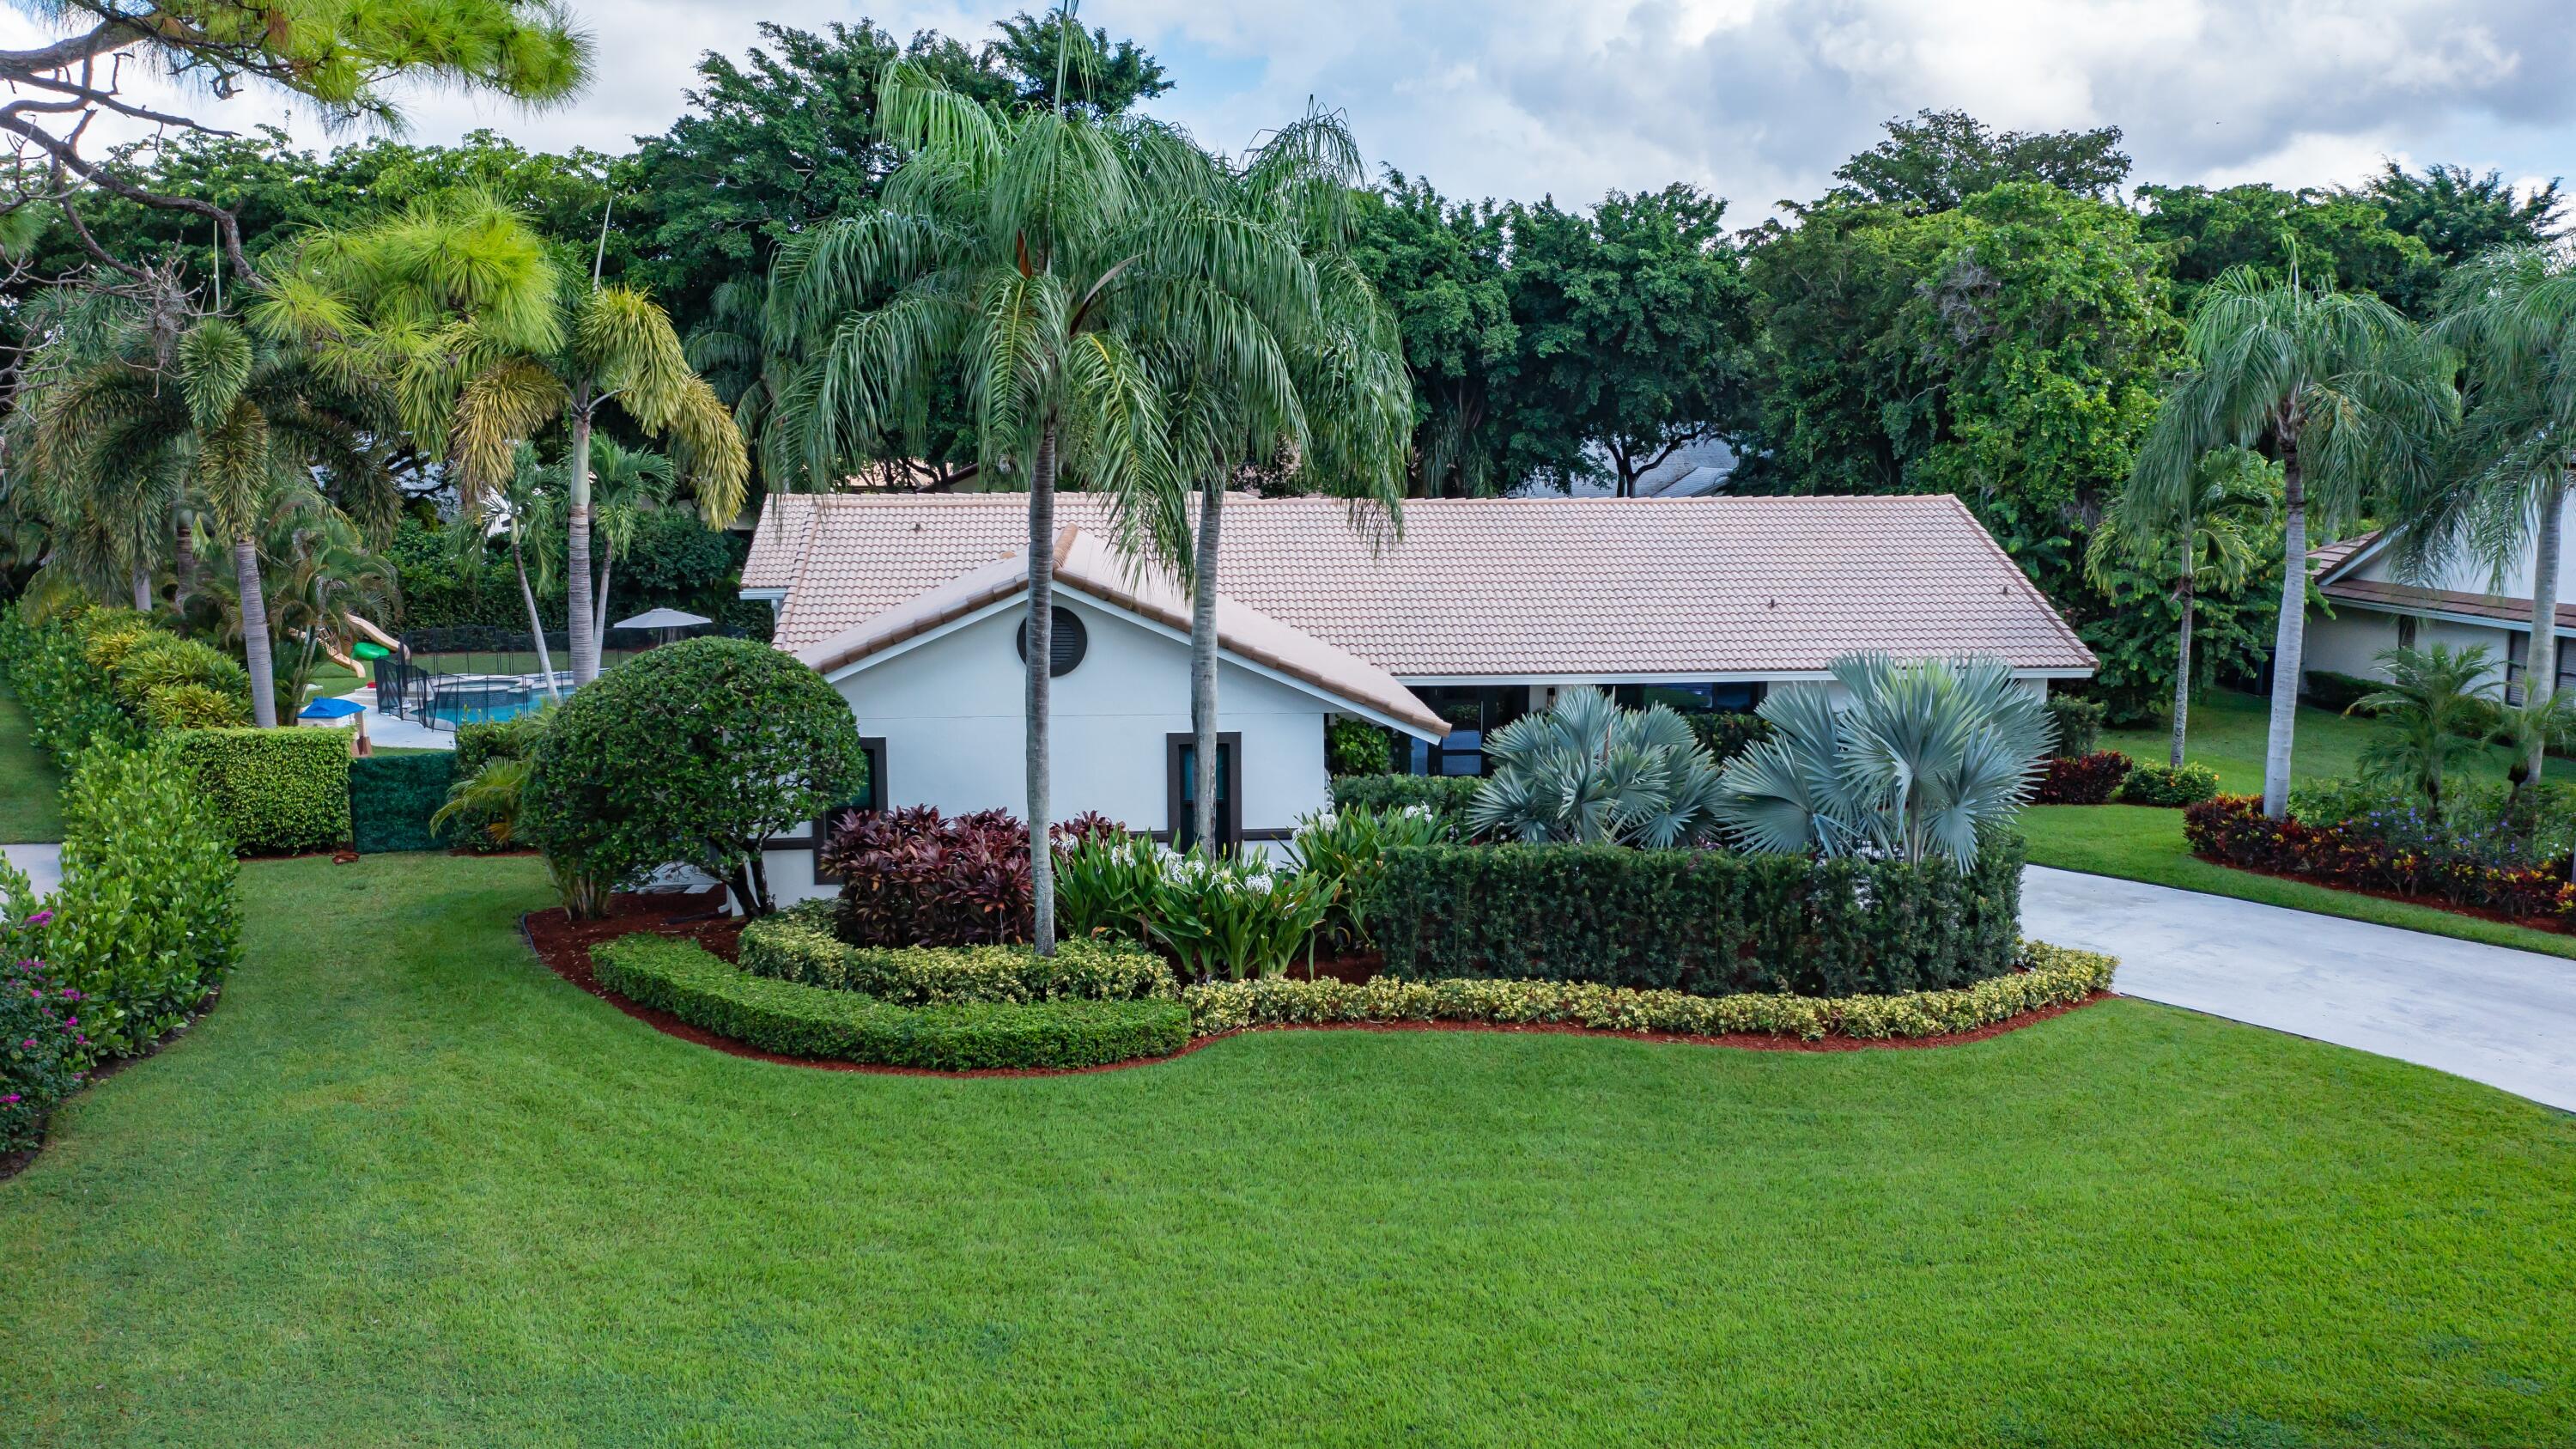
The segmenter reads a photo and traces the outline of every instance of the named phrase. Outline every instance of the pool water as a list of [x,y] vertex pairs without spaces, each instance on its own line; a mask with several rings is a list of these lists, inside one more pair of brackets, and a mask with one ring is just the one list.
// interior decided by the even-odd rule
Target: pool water
[[429,712],[429,721],[436,727],[454,728],[462,723],[502,721],[535,709],[534,701],[526,698],[509,699],[495,698],[472,701],[439,701]]

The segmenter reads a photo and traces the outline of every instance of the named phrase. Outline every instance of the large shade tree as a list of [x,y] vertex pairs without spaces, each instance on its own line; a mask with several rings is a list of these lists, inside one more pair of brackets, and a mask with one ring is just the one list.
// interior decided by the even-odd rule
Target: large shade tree
[[2445,362],[2402,315],[2373,296],[2312,291],[2293,278],[2278,282],[2241,270],[2220,279],[2205,293],[2186,331],[2185,348],[2192,365],[2165,399],[2141,449],[2130,489],[2148,513],[2172,518],[2188,512],[2208,454],[2225,446],[2259,448],[2278,460],[2283,470],[2283,590],[2272,668],[2263,808],[2274,819],[2286,814],[2303,647],[2310,526],[2328,534],[2358,516],[2366,504],[2423,490],[2435,449],[2455,418],[2457,403]]

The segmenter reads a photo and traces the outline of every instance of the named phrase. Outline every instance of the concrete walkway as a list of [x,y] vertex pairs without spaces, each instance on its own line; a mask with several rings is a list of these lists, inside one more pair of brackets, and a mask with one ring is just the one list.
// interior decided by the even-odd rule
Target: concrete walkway
[[2115,986],[2119,992],[2435,1067],[2565,1110],[2576,1111],[2576,961],[2167,887],[2033,866],[2025,870],[2023,929],[2033,939],[2112,954],[2121,960]]
[[59,843],[0,845],[0,856],[28,875],[36,895],[40,898],[51,894],[60,883],[60,867],[61,847]]

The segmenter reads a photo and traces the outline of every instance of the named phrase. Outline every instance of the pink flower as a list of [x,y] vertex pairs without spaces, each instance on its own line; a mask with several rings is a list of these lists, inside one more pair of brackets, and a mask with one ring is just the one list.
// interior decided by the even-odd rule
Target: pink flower
[[33,926],[41,926],[50,922],[55,915],[49,908],[38,911],[26,918],[26,924]]

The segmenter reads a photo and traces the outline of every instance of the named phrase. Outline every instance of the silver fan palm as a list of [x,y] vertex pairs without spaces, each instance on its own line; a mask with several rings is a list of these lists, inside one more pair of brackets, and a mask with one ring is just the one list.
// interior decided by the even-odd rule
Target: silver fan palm
[[1524,841],[1625,844],[1664,848],[1697,843],[1713,833],[1720,776],[1685,721],[1668,707],[1626,711],[1597,689],[1580,689],[1565,696],[1549,712],[1524,717],[1493,732],[1485,746],[1494,768],[1471,802],[1467,820],[1476,833],[1504,832]]
[[1758,710],[1774,727],[1774,735],[1731,761],[1723,773],[1717,817],[1727,837],[1745,849],[1769,852],[1949,860],[1962,871],[1974,867],[1982,829],[2011,818],[2027,800],[2055,738],[2041,699],[2013,679],[2008,665],[1988,657],[1900,665],[1882,654],[1837,658],[1829,670],[1849,699],[1838,706],[1827,689],[1801,686],[1774,694]]

